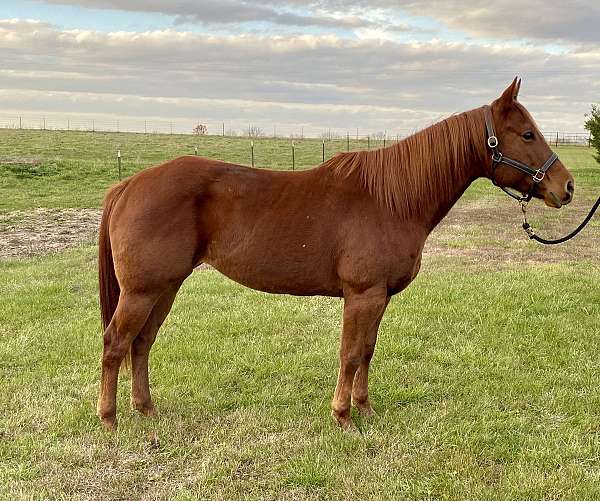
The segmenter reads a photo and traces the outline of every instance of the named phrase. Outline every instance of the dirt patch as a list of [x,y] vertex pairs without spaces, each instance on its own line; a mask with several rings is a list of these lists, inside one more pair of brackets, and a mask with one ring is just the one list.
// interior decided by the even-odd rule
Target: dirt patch
[[16,211],[0,214],[0,259],[34,256],[59,251],[84,243],[92,242],[96,238],[101,214],[100,209],[53,209],[39,208],[34,210],[22,211]]
[[[519,206],[511,203],[498,206],[494,205],[494,200],[490,199],[462,204],[452,209],[448,215],[433,232],[427,242],[424,252],[426,257],[440,256],[460,258],[464,260],[496,267],[512,263],[533,263],[587,260],[598,260],[600,256],[600,233],[594,221],[581,234],[563,245],[546,246],[528,239],[521,227],[522,217]],[[589,210],[589,204],[583,202],[575,206],[570,206],[558,211],[544,207],[541,203],[533,204],[528,211],[528,219],[538,234],[546,238],[557,238],[570,232],[583,220]]]
[[4,165],[11,166],[15,165],[20,166],[39,166],[42,162],[39,158],[22,157],[0,157],[0,165]]

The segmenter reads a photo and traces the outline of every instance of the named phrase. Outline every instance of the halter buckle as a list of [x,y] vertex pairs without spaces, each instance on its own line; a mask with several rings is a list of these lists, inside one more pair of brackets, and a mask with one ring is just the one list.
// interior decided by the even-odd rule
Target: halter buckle
[[539,183],[543,180],[545,176],[545,172],[540,169],[538,169],[533,176],[533,180],[535,183]]
[[503,156],[501,152],[496,150],[492,154],[492,161],[496,164],[501,163],[502,159]]
[[492,149],[497,147],[499,143],[497,137],[493,135],[489,137],[488,136],[487,143],[488,147],[492,148]]

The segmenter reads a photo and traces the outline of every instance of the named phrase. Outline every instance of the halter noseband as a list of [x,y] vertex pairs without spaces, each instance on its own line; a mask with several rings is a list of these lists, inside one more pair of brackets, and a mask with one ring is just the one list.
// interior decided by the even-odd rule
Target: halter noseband
[[[498,186],[506,193],[513,198],[521,202],[529,202],[533,196],[536,187],[544,178],[546,173],[559,157],[553,152],[543,165],[543,166],[536,170],[521,162],[505,156],[498,150],[499,142],[495,133],[493,124],[493,120],[490,107],[486,104],[484,111],[487,138],[486,142],[492,153],[492,174],[491,179],[494,185]],[[497,185],[495,178],[495,170],[501,162],[531,176],[533,182],[530,190],[527,195],[519,197],[509,191],[504,187]]]

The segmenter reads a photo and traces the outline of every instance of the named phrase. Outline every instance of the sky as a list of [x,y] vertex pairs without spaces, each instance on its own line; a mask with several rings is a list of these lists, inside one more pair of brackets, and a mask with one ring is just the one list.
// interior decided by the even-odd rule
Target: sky
[[520,98],[544,131],[581,132],[591,103],[600,103],[600,3],[596,0],[553,2],[546,0],[487,0],[432,0],[425,2],[398,0],[49,0],[0,1],[0,126],[21,117],[39,124],[43,117],[50,126],[78,125],[90,120],[100,123],[118,123],[121,129],[159,129],[169,123],[176,131],[189,132],[196,123],[207,124],[209,132],[230,131],[241,133],[251,125],[270,133],[320,136],[323,132],[372,134],[385,131],[390,135],[410,133],[451,114],[488,104],[518,75],[523,79]]

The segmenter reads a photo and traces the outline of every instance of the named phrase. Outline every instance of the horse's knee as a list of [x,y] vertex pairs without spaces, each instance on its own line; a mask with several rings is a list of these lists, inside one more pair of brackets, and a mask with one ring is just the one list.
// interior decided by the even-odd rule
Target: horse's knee
[[349,370],[356,370],[359,366],[361,362],[362,358],[360,354],[356,353],[352,353],[348,354],[343,352],[340,356],[341,365],[345,368]]
[[137,357],[144,356],[149,352],[152,342],[144,336],[140,335],[134,339],[131,345],[131,353],[133,357]]

